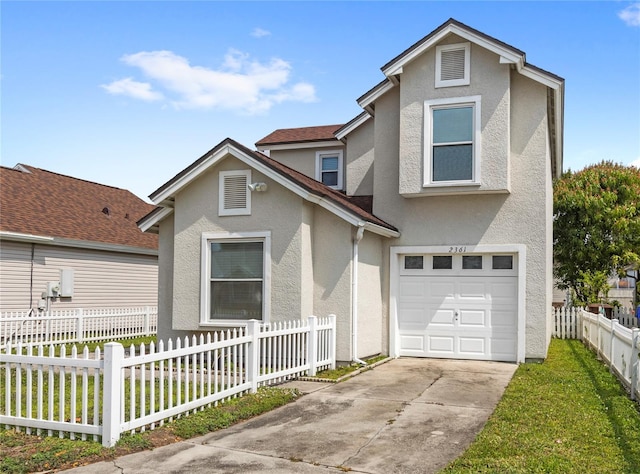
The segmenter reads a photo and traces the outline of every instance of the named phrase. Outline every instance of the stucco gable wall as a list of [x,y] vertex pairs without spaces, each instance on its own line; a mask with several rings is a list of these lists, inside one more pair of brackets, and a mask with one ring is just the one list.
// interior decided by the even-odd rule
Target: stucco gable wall
[[374,120],[370,119],[348,135],[346,149],[347,149],[346,170],[346,194],[360,196],[373,194],[374,156]]
[[194,331],[204,329],[198,325],[200,320],[201,236],[203,232],[271,232],[271,321],[297,319],[301,318],[301,248],[303,213],[303,199],[253,169],[251,180],[268,183],[268,191],[260,193],[252,193],[251,216],[218,216],[218,176],[220,171],[249,169],[247,165],[231,157],[224,160],[192,183],[175,197],[175,226],[173,286],[173,329]]
[[[401,194],[412,195],[458,192],[477,192],[481,191],[504,192],[509,188],[508,158],[509,144],[510,81],[509,66],[499,63],[499,56],[471,43],[470,85],[453,87],[435,87],[435,75],[436,47],[431,49],[406,66],[401,77],[400,90],[400,157],[401,155],[399,189]],[[478,96],[481,96],[481,131],[482,135],[481,162],[481,185],[469,187],[424,188],[424,154],[429,152],[425,148],[424,126],[425,100]],[[441,44],[462,43],[466,41],[454,35],[449,35]]]
[[[398,194],[398,182],[407,153],[402,152],[407,143],[404,138],[407,134],[402,128],[404,121],[399,119],[406,111],[401,108],[403,98],[394,89],[376,102],[375,131],[376,159],[374,181],[374,214],[400,229],[400,238],[384,241],[386,256],[390,246],[421,246],[497,244],[525,244],[527,249],[526,300],[526,358],[545,358],[548,345],[551,271],[551,219],[552,203],[550,165],[547,125],[546,92],[545,87],[514,72],[509,89],[509,123],[504,125],[511,135],[504,140],[509,146],[504,167],[510,170],[511,194],[494,194],[435,196],[406,198]],[[383,292],[389,287],[389,275],[383,275]],[[384,294],[384,313],[388,315],[388,295]],[[486,102],[483,95],[483,109]]]

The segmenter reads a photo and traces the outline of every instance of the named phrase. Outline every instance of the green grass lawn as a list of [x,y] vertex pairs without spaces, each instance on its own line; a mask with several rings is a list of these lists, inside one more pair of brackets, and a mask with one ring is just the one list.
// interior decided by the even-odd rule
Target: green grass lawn
[[640,407],[630,400],[618,381],[601,362],[578,341],[553,339],[547,359],[543,364],[523,364],[518,368],[501,401],[482,432],[464,454],[441,472],[446,473],[640,473]]

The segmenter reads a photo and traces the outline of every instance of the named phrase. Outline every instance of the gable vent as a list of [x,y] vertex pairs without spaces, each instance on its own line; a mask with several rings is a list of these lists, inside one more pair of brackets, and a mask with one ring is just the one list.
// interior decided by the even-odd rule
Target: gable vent
[[251,212],[251,195],[248,188],[250,182],[251,174],[250,170],[237,170],[235,171],[221,171],[219,176],[220,180],[219,185],[219,215],[249,215]]
[[226,176],[224,180],[224,209],[228,210],[233,209],[243,209],[247,207],[247,177],[245,176]]
[[438,46],[436,48],[435,87],[446,87],[470,85],[470,54],[471,50],[469,42],[463,43]]
[[442,52],[441,63],[441,75],[440,79],[443,81],[464,79],[465,75],[465,49],[461,48]]

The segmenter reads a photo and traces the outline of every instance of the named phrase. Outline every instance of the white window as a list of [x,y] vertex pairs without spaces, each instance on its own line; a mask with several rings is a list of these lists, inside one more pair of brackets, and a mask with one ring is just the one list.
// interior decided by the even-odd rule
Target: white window
[[447,99],[438,99],[425,101],[425,143],[424,186],[465,185],[480,184],[481,116],[481,96],[468,97]]
[[202,252],[201,325],[235,325],[254,319],[267,322],[269,310],[270,264],[270,232],[253,232],[236,234],[218,233],[205,233],[202,237]]
[[445,45],[436,47],[436,68],[435,87],[446,87],[470,85],[470,43],[461,43],[457,44]]
[[221,171],[219,174],[219,216],[242,215],[251,215],[251,194],[248,186],[251,182],[251,170],[235,170],[233,171]]
[[342,150],[335,150],[331,151],[316,152],[316,179],[326,185],[334,189],[341,190],[343,189],[343,154]]

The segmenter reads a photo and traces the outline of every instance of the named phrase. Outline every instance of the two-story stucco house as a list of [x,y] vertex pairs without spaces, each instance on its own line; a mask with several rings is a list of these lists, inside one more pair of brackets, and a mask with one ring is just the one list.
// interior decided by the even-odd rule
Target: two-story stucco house
[[357,100],[364,112],[347,124],[278,130],[257,142],[255,152],[227,138],[149,196],[158,208],[139,222],[142,230],[159,232],[159,337],[182,335],[241,324],[253,318],[266,322],[337,314],[337,360],[355,360],[374,354],[511,361],[545,358],[551,332],[552,264],[552,179],[562,171],[564,80],[528,63],[522,51],[451,19],[382,67],[385,79]]

